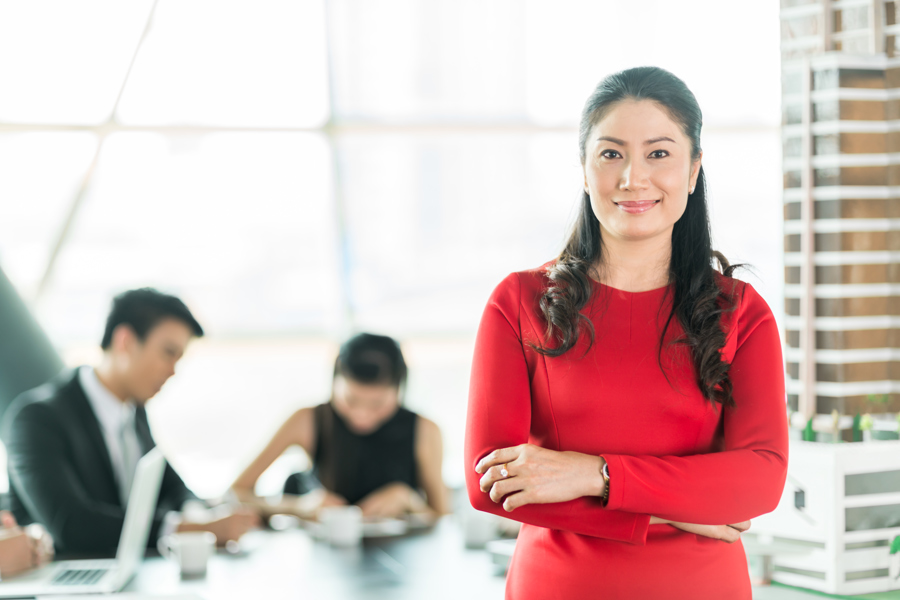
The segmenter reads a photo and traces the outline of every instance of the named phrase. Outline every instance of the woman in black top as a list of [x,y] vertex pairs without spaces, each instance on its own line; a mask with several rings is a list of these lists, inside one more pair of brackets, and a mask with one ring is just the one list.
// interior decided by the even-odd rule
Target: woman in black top
[[398,517],[410,512],[425,512],[436,516],[448,512],[448,497],[441,477],[442,447],[440,431],[433,422],[402,407],[399,394],[406,381],[407,368],[398,344],[392,338],[362,333],[342,345],[335,363],[332,397],[329,402],[295,412],[278,431],[263,451],[231,486],[241,500],[250,500],[258,477],[291,445],[300,445],[312,459],[314,473],[325,489],[323,505],[358,504],[367,517]]

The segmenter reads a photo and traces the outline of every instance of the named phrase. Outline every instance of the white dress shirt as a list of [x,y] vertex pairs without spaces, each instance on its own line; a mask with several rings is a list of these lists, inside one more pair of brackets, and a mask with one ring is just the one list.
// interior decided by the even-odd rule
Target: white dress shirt
[[[110,457],[122,501],[122,506],[126,508],[137,463],[142,454],[135,427],[136,405],[131,401],[122,401],[110,392],[98,378],[93,367],[83,366],[78,369],[79,382],[99,422]],[[166,514],[158,537],[163,537],[176,531],[182,520],[180,512],[171,511]]]
[[110,392],[100,381],[92,367],[81,366],[78,373],[79,381],[99,422],[109,454],[119,489],[123,507],[126,506],[137,463],[142,454],[135,427],[136,405],[131,401],[122,401]]

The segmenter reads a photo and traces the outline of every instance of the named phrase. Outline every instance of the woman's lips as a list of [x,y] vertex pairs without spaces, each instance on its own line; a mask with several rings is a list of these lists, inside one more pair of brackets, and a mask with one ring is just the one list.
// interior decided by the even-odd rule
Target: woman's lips
[[615,203],[618,207],[626,212],[633,214],[637,214],[646,212],[651,209],[659,203],[659,200],[650,200],[646,201],[635,201],[619,202]]

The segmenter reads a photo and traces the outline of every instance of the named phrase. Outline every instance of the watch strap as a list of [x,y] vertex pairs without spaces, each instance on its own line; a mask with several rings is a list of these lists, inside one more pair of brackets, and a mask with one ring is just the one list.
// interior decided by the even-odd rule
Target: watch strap
[[608,463],[605,458],[601,457],[604,461],[603,467],[601,469],[601,474],[605,482],[603,494],[601,499],[604,506],[607,504],[609,497],[610,480],[608,468]]

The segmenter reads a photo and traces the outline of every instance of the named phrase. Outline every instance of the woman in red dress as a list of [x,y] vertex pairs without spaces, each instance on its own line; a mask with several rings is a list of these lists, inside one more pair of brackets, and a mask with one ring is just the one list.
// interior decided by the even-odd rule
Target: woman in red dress
[[579,140],[585,188],[578,219],[560,257],[539,268],[509,275],[492,293],[479,327],[473,363],[466,436],[467,488],[474,507],[523,522],[507,581],[507,598],[515,600],[642,599],[751,599],[745,554],[738,538],[751,519],[776,508],[785,482],[788,446],[780,336],[770,308],[750,285],[732,278],[726,259],[712,250],[700,142],[701,112],[693,95],[679,78],[661,69],[643,66],[604,78],[587,102],[582,115]]

